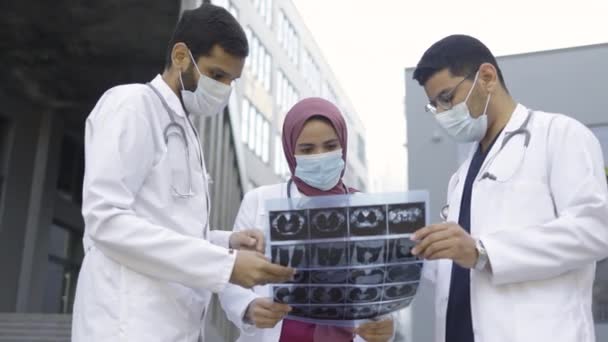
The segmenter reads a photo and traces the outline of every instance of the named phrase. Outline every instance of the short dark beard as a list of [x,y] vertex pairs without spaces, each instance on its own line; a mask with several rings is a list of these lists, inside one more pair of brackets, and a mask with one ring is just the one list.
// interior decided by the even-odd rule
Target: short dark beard
[[190,64],[190,65],[186,71],[181,74],[184,89],[186,90],[193,91],[197,88],[197,84],[196,79],[194,74],[198,72],[195,68],[193,64]]

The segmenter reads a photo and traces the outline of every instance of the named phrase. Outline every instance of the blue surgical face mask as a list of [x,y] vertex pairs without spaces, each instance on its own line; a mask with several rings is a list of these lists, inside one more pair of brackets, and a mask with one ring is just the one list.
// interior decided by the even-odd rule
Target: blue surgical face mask
[[334,151],[320,154],[308,155],[295,155],[296,163],[295,176],[307,184],[322,191],[330,190],[338,184],[345,166],[344,160],[342,158],[342,148]]

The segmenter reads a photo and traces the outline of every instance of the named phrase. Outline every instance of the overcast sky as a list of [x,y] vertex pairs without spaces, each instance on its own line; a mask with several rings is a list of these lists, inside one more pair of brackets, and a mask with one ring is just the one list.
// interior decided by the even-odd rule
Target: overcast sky
[[454,1],[440,0],[293,0],[305,22],[366,127],[367,150],[370,169],[370,179],[375,191],[398,191],[406,188],[405,124],[404,119],[404,69],[415,65],[422,54],[431,44],[445,36],[456,33],[468,34],[479,38],[498,56],[510,54],[608,42],[608,25],[606,18],[608,11],[608,0],[579,0],[575,1],[523,0],[496,1],[468,0]]

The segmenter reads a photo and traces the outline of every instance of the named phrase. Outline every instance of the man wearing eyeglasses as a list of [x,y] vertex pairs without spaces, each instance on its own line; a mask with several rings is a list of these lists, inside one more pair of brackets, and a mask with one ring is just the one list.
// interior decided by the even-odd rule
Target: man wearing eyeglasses
[[436,300],[436,342],[526,342],[530,341],[577,342],[595,341],[591,302],[596,261],[608,257],[608,194],[599,142],[585,126],[567,116],[530,110],[511,97],[496,59],[484,44],[470,36],[454,35],[438,41],[426,51],[416,67],[414,77],[423,87],[430,101],[426,108],[446,132],[458,142],[476,142],[469,157],[451,178],[448,188],[448,206],[443,210],[446,222],[421,228],[413,238],[418,242],[412,253],[428,260],[425,273],[435,286]]

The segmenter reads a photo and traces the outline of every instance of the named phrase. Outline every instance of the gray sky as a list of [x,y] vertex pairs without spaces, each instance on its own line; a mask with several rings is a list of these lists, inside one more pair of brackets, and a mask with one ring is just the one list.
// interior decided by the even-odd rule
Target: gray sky
[[405,126],[403,103],[404,97],[404,69],[415,65],[422,54],[432,43],[448,35],[456,33],[469,34],[481,40],[498,56],[510,54],[608,42],[608,26],[606,19],[608,0],[579,0],[575,1],[545,0],[512,0],[506,1],[474,0],[449,1],[445,0],[293,0],[305,22],[366,127],[368,160],[370,167],[370,178],[374,191],[396,191],[406,189]]

